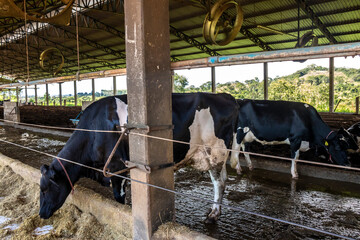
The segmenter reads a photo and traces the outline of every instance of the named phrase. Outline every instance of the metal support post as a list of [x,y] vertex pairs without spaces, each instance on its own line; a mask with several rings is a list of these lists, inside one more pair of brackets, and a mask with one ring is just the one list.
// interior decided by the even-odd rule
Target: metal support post
[[25,86],[25,104],[29,103],[28,102],[28,95],[27,86]]
[[[171,87],[170,74],[169,17],[169,0],[151,0],[141,1],[125,0],[126,57],[127,73],[129,124],[153,126],[169,126],[169,128],[163,128],[149,132],[142,130],[137,131],[165,138],[172,138],[172,127]],[[164,222],[172,221],[174,216],[174,194],[132,181],[131,189],[132,193],[133,239],[149,240],[158,226]],[[130,134],[129,138],[130,160],[139,164],[155,166],[173,162],[172,151],[172,143]],[[147,173],[139,169],[132,169],[130,173],[132,178],[138,180],[171,189],[174,189],[174,181],[173,168],[169,167]]]
[[359,97],[356,97],[356,112],[355,110],[356,114],[359,114]]
[[20,88],[16,87],[16,102],[19,103],[19,89]]
[[62,83],[59,83],[59,101],[61,107],[62,105]]
[[92,78],[92,101],[95,101],[95,80],[96,79]]
[[37,89],[37,85],[34,85],[35,91],[35,105],[38,105],[38,100]]
[[268,100],[268,64],[266,61],[264,64],[264,100]]
[[9,89],[9,100],[11,103],[11,89]]
[[46,84],[46,106],[49,106],[49,97],[48,84]]
[[334,59],[332,56],[329,60],[329,112],[334,112]]
[[211,68],[211,87],[212,93],[216,93],[216,81],[215,68],[213,65]]
[[113,95],[115,96],[117,93],[116,80],[116,76],[113,76]]
[[74,84],[74,96],[75,106],[77,106],[77,82],[75,79]]

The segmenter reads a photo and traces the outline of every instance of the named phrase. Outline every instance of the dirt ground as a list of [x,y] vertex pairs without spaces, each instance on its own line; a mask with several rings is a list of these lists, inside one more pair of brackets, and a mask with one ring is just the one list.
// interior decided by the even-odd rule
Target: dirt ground
[[118,239],[129,239],[124,236],[117,230],[105,225],[100,224],[95,217],[88,213],[83,213],[76,207],[70,204],[66,204],[49,219],[45,220],[40,218],[38,214],[39,208],[39,186],[35,184],[31,184],[24,181],[21,176],[16,174],[8,167],[0,166],[0,238],[3,239],[25,240],[30,239]]

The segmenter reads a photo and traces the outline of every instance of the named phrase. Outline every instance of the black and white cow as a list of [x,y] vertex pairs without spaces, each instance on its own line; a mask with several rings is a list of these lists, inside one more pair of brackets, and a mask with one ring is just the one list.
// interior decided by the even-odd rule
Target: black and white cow
[[[214,187],[214,201],[221,203],[227,175],[225,166],[229,153],[226,149],[230,147],[233,135],[235,133],[238,110],[238,106],[234,98],[227,94],[194,93],[190,94],[173,94],[172,103],[173,139],[190,142],[191,146],[177,143],[173,143],[174,163],[184,160],[190,160],[195,168],[204,171],[209,171]],[[75,131],[58,156],[101,169],[119,137],[119,133],[106,133]],[[77,127],[81,129],[106,130],[116,130],[117,126],[127,124],[127,95],[108,97],[91,104],[85,111]],[[42,176],[40,184],[40,217],[49,218],[58,209],[62,206],[71,190],[70,184],[59,162],[55,158],[50,166],[45,165],[41,167]],[[129,160],[129,154],[128,139],[126,138],[120,144],[108,169],[113,172],[125,168],[122,161]],[[90,174],[88,169],[70,163],[62,162],[69,175],[73,185],[80,177],[95,175],[95,171]],[[124,180],[117,177],[111,177],[112,186],[115,198],[118,202],[124,203]],[[220,214],[220,208],[219,204],[214,204],[211,212],[208,216],[208,220],[216,220]],[[197,146],[196,143],[216,147],[211,149]]]
[[[348,165],[349,163],[347,159],[346,150],[349,146],[349,141],[354,141],[348,132],[342,129],[337,132],[331,130],[329,126],[325,124],[315,109],[306,103],[282,101],[252,100],[237,100],[240,108],[239,111],[237,132],[234,136],[232,149],[247,151],[246,144],[256,141],[264,145],[267,144],[271,145],[278,144],[289,144],[291,151],[291,158],[298,159],[300,151],[306,151],[312,147],[319,146],[325,148],[330,155],[330,159],[341,165]],[[236,152],[232,152],[230,161],[231,167],[236,169],[239,174],[241,173],[241,168],[239,160],[239,154]],[[298,178],[298,174],[296,168],[296,163],[293,159],[291,169],[292,178]],[[251,171],[253,167],[249,154],[244,154],[248,166]]]
[[360,122],[358,122],[354,124],[347,129],[347,130],[351,135],[352,133],[352,135],[356,141],[358,146],[360,147]]

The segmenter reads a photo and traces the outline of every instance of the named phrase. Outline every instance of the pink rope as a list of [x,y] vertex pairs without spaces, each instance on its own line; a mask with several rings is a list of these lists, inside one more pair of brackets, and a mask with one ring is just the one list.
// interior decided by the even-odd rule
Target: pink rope
[[72,195],[74,192],[74,188],[69,176],[65,168],[59,159],[60,158],[56,158],[60,164],[64,171],[66,175],[72,189]]

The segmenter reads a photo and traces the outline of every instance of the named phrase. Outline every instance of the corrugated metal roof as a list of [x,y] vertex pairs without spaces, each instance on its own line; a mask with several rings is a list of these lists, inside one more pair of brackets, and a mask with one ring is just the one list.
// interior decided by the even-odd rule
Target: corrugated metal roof
[[[297,42],[298,30],[298,21],[300,25],[300,36],[309,31],[313,31],[319,38],[319,45],[330,44],[332,38],[339,43],[360,41],[360,0],[343,1],[325,0],[306,1],[302,0],[239,0],[244,12],[244,20],[242,28],[233,42],[225,46],[206,44],[202,34],[202,26],[207,12],[205,7],[199,7],[205,1],[195,0],[169,0],[170,18],[170,38],[171,56],[173,61],[186,60],[207,57],[214,53],[224,55],[263,51],[270,49],[276,50],[294,48]],[[87,6],[89,1],[79,0],[81,7],[81,20],[79,24],[80,38],[80,60],[81,72],[88,72],[125,67],[124,12],[123,14],[122,0],[112,0],[113,5],[107,3],[111,1],[93,0],[94,6]],[[64,69],[58,75],[68,75],[75,74],[77,70],[76,41],[75,35],[76,31],[74,17],[69,27],[62,27],[50,25],[40,30],[31,32],[29,37],[30,55],[30,68],[31,78],[35,80],[47,77],[52,75],[40,69],[38,62],[39,54],[48,47],[56,47],[62,52],[66,60]],[[1,53],[0,72],[8,76],[25,78],[26,60],[24,36],[18,28],[24,25],[24,20],[12,18],[0,18],[0,36],[4,40],[6,36],[16,37],[16,40],[7,41],[6,45],[3,40],[0,49]],[[258,24],[285,33],[281,34],[258,27]],[[57,8],[49,4],[57,1],[48,1],[48,8],[44,12]],[[225,14],[235,17],[235,9],[231,9]],[[301,2],[300,16],[298,16],[298,1]],[[13,31],[19,31],[20,35],[16,35]],[[23,0],[14,0],[19,4]],[[217,0],[211,0],[213,5]],[[36,0],[29,0],[29,4]]]

